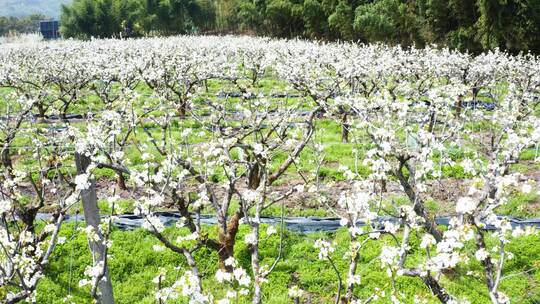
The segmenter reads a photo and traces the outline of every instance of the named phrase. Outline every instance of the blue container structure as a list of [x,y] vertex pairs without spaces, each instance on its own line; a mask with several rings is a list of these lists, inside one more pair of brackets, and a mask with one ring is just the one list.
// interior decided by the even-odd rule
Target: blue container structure
[[59,29],[59,21],[41,21],[40,24],[40,31],[44,39],[56,39],[60,38]]

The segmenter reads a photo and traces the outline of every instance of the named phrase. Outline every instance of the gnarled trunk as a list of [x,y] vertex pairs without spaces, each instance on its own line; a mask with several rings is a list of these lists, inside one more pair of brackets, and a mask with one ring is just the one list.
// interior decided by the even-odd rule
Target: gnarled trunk
[[218,253],[219,261],[219,265],[220,269],[227,271],[232,271],[232,267],[226,265],[225,262],[229,257],[234,257],[234,247],[237,233],[239,228],[240,220],[242,216],[241,212],[236,212],[231,218],[227,224],[227,228],[225,232],[222,227],[220,228],[218,234],[219,249]]

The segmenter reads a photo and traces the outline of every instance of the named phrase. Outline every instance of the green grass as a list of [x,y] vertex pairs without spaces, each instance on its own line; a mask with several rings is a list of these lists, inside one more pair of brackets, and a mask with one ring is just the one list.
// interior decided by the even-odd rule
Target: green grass
[[509,215],[520,218],[533,218],[540,217],[540,197],[537,192],[532,192],[527,194],[519,192],[513,195],[506,204],[502,206],[497,209],[497,213],[504,215]]
[[[343,257],[349,241],[348,234],[344,230],[332,235],[319,233],[306,235],[286,233],[283,258],[269,278],[269,283],[265,285],[263,303],[291,303],[286,294],[290,285],[297,285],[306,290],[314,303],[331,303],[337,287],[336,275],[328,263],[317,258],[317,252],[313,247],[314,240],[318,238],[334,238],[338,245],[332,257],[344,278],[346,273],[347,259]],[[187,268],[183,257],[170,251],[154,252],[152,246],[158,244],[155,238],[144,230],[126,231],[114,230],[111,236],[113,243],[111,250],[110,271],[117,303],[155,303],[154,294],[156,287],[151,281],[159,272],[161,268],[168,269],[167,283],[173,283],[176,272],[175,267],[180,267],[180,274]],[[63,303],[62,299],[70,293],[75,303],[90,303],[88,287],[78,288],[78,281],[83,278],[84,269],[91,261],[85,235],[73,231],[73,224],[67,224],[63,230],[61,235],[74,238],[59,246],[38,288],[38,303]],[[529,236],[510,243],[507,248],[515,254],[514,258],[506,263],[504,275],[510,275],[501,282],[501,290],[511,297],[514,303],[532,303],[536,299],[540,299],[540,287],[537,282],[540,278],[540,270],[533,268],[540,266],[540,236]],[[381,268],[377,258],[382,244],[391,243],[390,239],[383,238],[381,242],[377,241],[368,242],[362,251],[358,272],[362,274],[362,283],[356,290],[356,295],[365,298],[372,294],[377,287],[391,293],[390,280]],[[450,292],[473,303],[489,303],[482,277],[467,275],[466,272],[480,273],[481,267],[473,261],[470,265],[456,269],[454,274],[443,276],[442,284]],[[214,280],[217,262],[217,253],[204,249],[197,252],[196,257],[200,271],[204,277],[203,286],[218,297],[225,291]],[[427,299],[429,303],[438,303],[419,279],[398,277],[396,287],[406,298],[405,303],[412,303],[415,295]],[[261,247],[261,264],[272,264],[278,253],[278,236],[266,237],[263,232]],[[248,228],[242,225],[235,250],[235,255],[240,265],[249,271],[250,267],[250,254],[246,245],[241,241]],[[418,253],[413,251],[409,259],[411,265],[420,260]],[[167,233],[172,237],[179,232],[169,228]],[[418,241],[416,235],[412,235],[412,249]],[[386,299],[373,303],[388,303]],[[247,299],[240,303],[248,303]]]

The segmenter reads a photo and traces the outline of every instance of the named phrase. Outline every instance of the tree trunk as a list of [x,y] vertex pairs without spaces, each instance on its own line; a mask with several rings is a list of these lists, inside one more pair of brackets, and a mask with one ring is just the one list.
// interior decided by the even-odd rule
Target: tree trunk
[[117,172],[117,184],[119,189],[122,190],[127,190],[127,187],[125,183],[125,178],[121,172]]
[[477,87],[473,87],[472,90],[472,98],[473,102],[476,102],[477,101],[477,97],[479,92],[479,88]]
[[456,103],[456,117],[459,118],[461,113],[463,97],[464,96],[460,95],[459,94],[458,99]]
[[67,123],[68,123],[67,114],[67,112],[69,107],[69,103],[66,104],[65,103],[61,110],[60,117],[62,122]]
[[[359,253],[358,251],[355,256],[351,258],[351,262],[349,266],[348,274],[348,278],[350,278],[354,276],[356,272],[357,266],[357,261]],[[348,303],[352,302],[353,298],[354,284],[351,284],[347,283],[347,288],[345,296],[346,302],[347,303]]]
[[[94,265],[100,262],[104,262],[104,274],[102,279],[98,283],[98,287],[101,293],[100,299],[102,304],[113,304],[114,302],[113,291],[105,256],[106,248],[104,243],[100,241],[96,242],[89,239],[89,245],[93,258]],[[103,236],[100,231],[99,227],[100,221],[100,216],[97,204],[97,198],[95,181],[91,179],[89,188],[81,191],[81,197],[83,206],[85,222],[87,226],[93,226],[94,230],[101,240],[103,240]],[[86,170],[90,164],[90,158],[76,152],[75,157],[77,173],[80,174],[86,173]]]
[[381,191],[384,193],[388,192],[387,191],[387,181],[384,179],[382,179],[381,182]]
[[43,122],[45,118],[46,111],[44,107],[41,103],[37,103],[38,115],[38,121]]
[[350,125],[347,122],[347,115],[345,112],[342,117],[342,143],[348,143],[349,141],[349,129]]
[[431,275],[426,275],[428,276],[421,277],[424,282],[424,283],[439,300],[442,303],[447,303],[452,299],[440,285]]
[[3,166],[7,169],[8,169],[9,174],[11,175],[12,169],[13,168],[12,163],[11,157],[9,152],[10,148],[11,147],[7,145],[6,144],[1,152],[1,160],[2,166]]
[[178,109],[178,114],[181,119],[185,118],[186,117],[187,109],[187,101],[183,100],[181,100]]
[[435,110],[433,110],[430,115],[430,118],[428,130],[429,133],[433,133],[434,126],[436,121],[436,117]]
[[230,257],[234,257],[234,248],[236,237],[238,230],[241,217],[242,217],[239,211],[232,216],[227,225],[227,231],[223,231],[221,227],[218,232],[219,248],[218,254],[219,260],[219,265],[220,269],[230,272],[232,272],[232,267],[225,265],[225,261]]

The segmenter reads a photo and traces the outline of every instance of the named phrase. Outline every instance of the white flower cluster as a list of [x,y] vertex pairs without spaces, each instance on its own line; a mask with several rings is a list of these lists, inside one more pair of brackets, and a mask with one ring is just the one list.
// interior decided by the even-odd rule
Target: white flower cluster
[[90,175],[85,173],[83,174],[77,175],[75,178],[76,189],[79,190],[85,190],[89,188],[90,186],[90,180],[89,182]]
[[456,212],[459,214],[470,214],[475,210],[477,206],[477,202],[473,199],[469,197],[463,197],[459,199],[458,200],[456,204]]
[[289,287],[288,293],[289,297],[293,298],[301,298],[303,297],[305,292],[296,285]]
[[[176,281],[169,287],[164,287],[156,291],[155,298],[162,303],[175,302],[181,297],[187,300],[189,304],[203,304],[212,303],[212,296],[202,294],[200,284],[201,284],[199,278],[193,272],[188,270]],[[165,280],[165,270],[163,270],[153,280],[155,284],[163,284]]]
[[396,266],[399,259],[400,252],[400,248],[391,246],[383,246],[381,250],[380,258],[381,268],[386,268],[388,276],[391,277],[394,269]]
[[229,284],[233,287],[238,285],[238,289],[233,289],[228,291],[225,298],[218,301],[220,303],[228,303],[233,299],[235,299],[239,296],[244,296],[250,293],[248,289],[251,283],[251,279],[247,273],[243,268],[238,266],[238,262],[232,257],[229,257],[225,262],[225,266],[232,268],[232,273],[226,270],[218,269],[215,276],[216,280],[220,283],[225,283]]
[[87,285],[93,286],[98,284],[100,279],[102,279],[103,274],[104,270],[104,263],[103,261],[99,261],[99,262],[92,266],[88,266],[85,268],[84,275],[88,277],[90,279],[81,279],[79,282],[79,287],[81,287]]
[[375,212],[371,211],[371,207],[370,203],[373,199],[373,195],[369,193],[362,191],[349,191],[341,193],[338,201],[338,205],[347,211],[347,212],[351,217],[353,222],[349,224],[354,226],[356,221],[361,220],[371,221],[377,217],[377,215]]
[[325,240],[319,239],[315,241],[314,246],[317,249],[319,249],[318,258],[320,259],[324,259],[329,258],[331,254],[335,251],[335,244],[333,244]]

